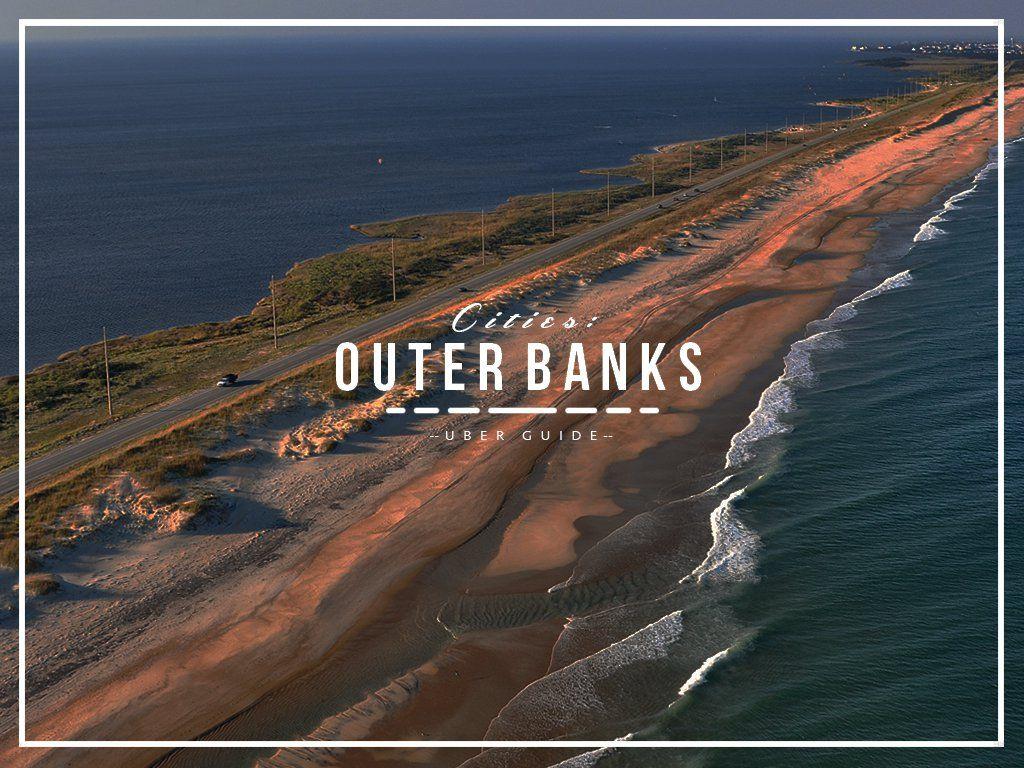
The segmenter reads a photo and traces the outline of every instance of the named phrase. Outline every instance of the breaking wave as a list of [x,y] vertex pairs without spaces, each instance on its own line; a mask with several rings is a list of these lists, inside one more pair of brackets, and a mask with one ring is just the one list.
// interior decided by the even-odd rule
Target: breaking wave
[[734,512],[733,502],[745,493],[745,488],[732,493],[715,508],[711,515],[710,520],[713,537],[713,543],[703,562],[679,583],[694,581],[699,584],[709,580],[732,582],[750,581],[756,579],[756,556],[760,546],[760,539],[738,519]]
[[683,696],[704,682],[709,671],[727,656],[731,649],[728,648],[713,655],[704,661],[698,669],[694,671],[684,684],[679,691],[679,696]]
[[940,229],[936,224],[944,220],[941,214],[936,214],[923,224],[913,238],[914,243],[919,242],[932,240],[940,235],[945,234],[945,230]]
[[815,349],[839,347],[842,343],[832,330],[824,330],[794,343],[785,357],[783,373],[762,392],[758,405],[750,415],[747,426],[733,436],[726,458],[726,469],[733,469],[745,464],[752,456],[752,445],[763,438],[789,431],[790,427],[781,417],[795,410],[795,387],[814,385],[815,376],[811,361],[811,354]]
[[602,757],[611,752],[611,748],[607,747],[603,747],[592,751],[586,752],[550,766],[550,768],[593,768],[598,765]]
[[812,322],[807,327],[813,334],[793,344],[784,359],[783,373],[763,391],[757,407],[751,414],[747,425],[733,436],[726,458],[726,469],[733,469],[746,464],[753,456],[752,445],[766,437],[787,432],[792,428],[782,418],[796,409],[794,390],[811,386],[817,381],[811,359],[812,354],[815,350],[840,348],[843,342],[836,332],[840,324],[857,315],[857,305],[886,292],[905,287],[912,282],[911,271],[907,270],[887,278],[877,285],[838,307],[825,319]]
[[918,231],[913,238],[914,243],[932,240],[940,235],[945,234],[945,230],[939,228],[938,224],[944,221],[947,214],[958,207],[958,203],[975,192],[979,184],[998,164],[994,160],[989,162],[976,173],[969,187],[949,197],[943,204],[942,208],[921,225]]

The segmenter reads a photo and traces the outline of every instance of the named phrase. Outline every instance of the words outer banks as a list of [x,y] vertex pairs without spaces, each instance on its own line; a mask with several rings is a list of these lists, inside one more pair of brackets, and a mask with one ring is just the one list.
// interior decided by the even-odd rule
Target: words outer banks
[[[548,345],[542,342],[528,342],[526,346],[527,389],[532,391],[545,390],[555,384],[566,390],[576,388],[588,390],[594,385],[588,372],[587,355],[581,342],[571,342],[565,363],[553,372],[550,364],[551,354]],[[583,324],[571,316],[559,323],[551,314],[541,318],[539,311],[530,315],[512,314],[502,319],[500,311],[482,323],[477,315],[482,308],[481,302],[474,302],[459,310],[452,322],[453,333],[465,333],[474,329],[494,330],[535,327],[556,332],[575,328]],[[606,391],[627,389],[627,345],[623,343],[602,342],[600,352],[601,364],[600,387]],[[495,342],[480,342],[474,384],[480,391],[503,390],[502,347]],[[668,342],[646,343],[640,345],[640,382],[642,390],[666,390],[666,385],[658,366],[667,356]],[[381,392],[394,388],[397,378],[398,344],[377,342],[372,345],[373,366],[373,385]],[[354,342],[342,342],[336,349],[336,383],[341,391],[354,391],[359,385],[360,351]],[[456,356],[465,351],[467,344],[459,342],[444,342],[442,352],[445,391],[461,391],[466,389],[466,371]],[[700,347],[695,342],[683,342],[676,352],[686,374],[677,377],[678,386],[687,391],[695,391],[701,386],[701,374],[693,359],[701,355]],[[425,389],[426,358],[436,350],[430,342],[407,342],[405,352],[412,355],[416,391]],[[593,317],[585,326],[590,328],[599,318]]]

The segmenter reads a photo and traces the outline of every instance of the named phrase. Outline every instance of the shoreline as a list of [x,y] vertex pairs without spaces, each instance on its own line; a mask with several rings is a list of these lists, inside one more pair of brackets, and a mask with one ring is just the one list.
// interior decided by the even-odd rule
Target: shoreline
[[[91,696],[77,697],[41,733],[60,734],[73,723],[77,733],[144,733],[154,721],[175,722],[175,733],[195,733],[211,708],[233,711],[229,701],[211,702],[194,693],[219,679],[226,690],[216,693],[240,701],[255,694],[249,674],[253,652],[281,659],[274,677],[310,674],[294,662],[295,648],[318,660],[344,651],[346,660],[377,647],[359,628],[368,626],[369,598],[385,604],[369,615],[409,616],[412,606],[432,605],[459,584],[471,587],[466,594],[480,600],[459,605],[456,618],[475,617],[493,595],[530,594],[586,563],[605,536],[604,524],[637,516],[653,502],[648,494],[660,493],[673,466],[648,458],[626,472],[622,460],[670,453],[658,448],[671,436],[701,435],[693,454],[714,465],[716,449],[743,409],[719,405],[733,392],[741,391],[751,372],[782,363],[777,354],[807,322],[821,316],[874,239],[867,221],[888,208],[927,203],[944,175],[975,160],[979,142],[940,143],[935,136],[949,137],[978,122],[978,114],[970,114],[897,141],[854,151],[838,165],[816,169],[814,189],[773,202],[759,220],[740,221],[715,229],[716,247],[739,260],[696,284],[686,270],[688,255],[671,255],[638,263],[627,274],[599,279],[575,300],[605,303],[612,297],[632,309],[617,317],[616,333],[631,342],[669,337],[672,332],[720,340],[706,345],[717,353],[709,363],[709,385],[684,403],[668,401],[656,436],[638,419],[615,426],[617,443],[509,450],[470,445],[451,450],[446,467],[406,478],[402,486],[390,488],[375,512],[330,537],[311,558],[307,549],[297,572],[282,563],[274,589],[232,600],[247,603],[230,623],[207,625],[207,634],[190,635],[195,653],[181,658],[182,639],[147,657],[146,666],[118,670],[105,684],[93,678]],[[707,518],[695,513],[692,523],[706,532],[689,536],[687,559],[699,563],[707,549]],[[537,548],[536,524],[571,548]],[[941,169],[913,152],[944,153],[948,155]],[[433,590],[434,600],[400,596],[407,588]],[[133,710],[99,713],[106,705],[134,700]],[[763,341],[750,350],[724,341],[734,338]],[[581,505],[597,527],[579,531]],[[601,556],[598,571],[615,574],[614,560]],[[585,481],[596,468],[604,468],[599,487]],[[594,402],[593,396],[575,393],[564,402]],[[645,482],[632,482],[640,467],[653,474]],[[303,626],[298,616],[317,616],[317,626]],[[283,695],[265,679],[263,695]],[[617,399],[627,403],[638,394],[629,390]],[[181,699],[197,703],[187,712],[181,711]],[[547,420],[553,429],[567,420],[557,417]],[[707,478],[695,471],[693,488]],[[240,727],[254,727],[253,712]],[[530,420],[509,418],[502,423],[521,424]],[[769,235],[754,243],[754,230]],[[100,757],[82,756],[81,766]],[[334,622],[349,621],[347,633]],[[716,428],[703,420],[723,420]],[[176,696],[163,688],[173,682]]]
[[[263,359],[268,351],[261,348],[264,339],[249,338],[253,335],[270,337],[270,297],[265,295],[244,315],[229,320],[169,328],[135,336],[120,336],[110,341],[112,357],[133,372],[131,376],[151,379],[149,384],[124,393],[116,391],[120,383],[115,376],[115,401],[120,400],[118,418],[158,406],[162,400],[152,401],[150,390],[162,389],[180,394],[194,389],[195,375],[187,377],[184,390],[173,369],[199,367],[199,377],[218,377],[220,369],[237,369]],[[337,260],[374,264],[390,238],[414,248],[424,247],[432,240],[418,232],[419,227],[469,226],[467,216],[475,221],[476,213],[449,212],[410,216],[390,221],[357,223],[352,226],[369,239],[366,243],[354,244],[336,253],[323,254],[295,263],[286,276],[276,281],[283,350],[311,342],[335,326],[352,324],[384,300],[379,296],[365,306],[357,300],[352,307],[333,301],[293,317],[280,317],[282,308],[309,301],[309,271]],[[103,426],[99,401],[73,405],[75,397],[57,396],[66,388],[62,378],[95,358],[100,346],[93,344],[62,353],[57,361],[42,364],[28,373],[30,405],[39,398],[63,403],[58,414],[29,408],[28,449],[30,457]],[[616,177],[636,179],[636,183],[615,186],[613,208],[622,212],[646,198],[645,153],[633,155],[631,164],[612,169],[580,169],[582,174],[616,171]],[[578,206],[573,200],[593,198],[594,211],[568,221],[570,227],[601,220],[593,217],[604,210],[603,185],[559,194],[559,205]],[[403,281],[411,280],[401,293],[420,292],[425,286],[417,261],[407,267],[400,252],[399,267]],[[498,216],[499,212],[539,205],[547,202],[547,195],[517,195],[488,214]],[[207,347],[200,359],[161,360],[167,348],[183,341],[192,348]],[[510,250],[501,245],[493,255],[499,259],[511,258],[542,241],[531,240]],[[701,157],[696,160],[697,181],[717,167],[718,153],[713,158]],[[659,168],[659,192],[688,187],[677,176],[663,189]],[[770,131],[773,149],[782,144],[782,128]],[[523,208],[515,216],[534,216]],[[819,132],[815,124],[808,124],[813,134]],[[442,251],[449,247],[443,241],[437,245]],[[461,263],[455,266],[461,271],[468,266]],[[15,383],[5,378],[8,389]],[[214,344],[222,348],[214,354]]]
[[[795,145],[774,165],[746,174],[741,181],[733,181],[727,186],[692,201],[688,204],[691,226],[711,221],[733,208],[742,209],[748,205],[752,195],[761,194],[757,191],[767,189],[783,174],[790,173],[832,161],[837,150],[852,140],[855,146],[857,140],[851,136],[850,140],[842,139],[837,148],[826,144],[823,151],[816,146],[799,151],[794,157],[788,156],[800,148]],[[96,482],[91,477],[98,472],[103,473],[110,461],[104,462],[100,456],[91,464],[70,470],[68,474],[51,478],[39,484],[33,483],[33,491],[30,497],[32,513],[30,517],[30,530],[34,549],[47,544],[52,539],[44,532],[40,532],[34,522],[35,519],[65,519],[67,504],[72,503],[89,491],[82,483]],[[198,413],[195,418],[170,425],[165,437],[156,432],[143,438],[138,449],[127,449],[140,454],[134,458],[134,466],[146,460],[145,453],[161,449],[160,443],[167,443],[175,447],[162,449],[187,452],[202,451],[202,440],[194,437],[204,422],[216,422],[221,411],[244,416],[247,403],[251,411],[256,394],[268,386],[260,385],[253,389],[241,390],[237,394],[238,405],[228,404],[226,408],[213,408],[204,416]],[[662,215],[660,205],[658,215],[641,225],[609,236],[607,242],[610,247],[622,247],[635,250],[648,233],[664,225],[671,214],[667,210]],[[566,269],[573,269],[572,264],[607,261],[606,255],[594,252],[601,246],[588,245],[573,251],[549,266],[546,272],[551,275]],[[10,565],[13,561],[10,534],[3,529],[9,529],[15,514],[14,504],[8,503],[4,515],[0,520],[0,553],[0,562]],[[304,338],[301,331],[294,337],[290,349],[311,343],[315,338],[322,338],[331,326],[319,326],[323,319],[314,319],[312,330],[308,329]],[[190,356],[197,351],[201,352],[200,365],[208,365],[212,351],[216,351],[220,343],[233,344],[229,336],[227,341],[211,344],[191,344],[182,349]],[[38,441],[41,428],[45,431],[53,428],[29,423],[29,458],[36,456],[42,448]],[[270,377],[269,386],[271,391],[275,388],[280,389],[285,380],[298,381],[305,375],[304,370],[297,369],[282,378]],[[165,388],[160,386],[148,386],[134,389],[140,396],[152,398]],[[410,234],[418,234],[417,228],[424,224],[419,218],[401,222]],[[176,365],[175,376],[185,377],[194,388],[195,375],[185,365],[179,372]],[[104,425],[94,420],[81,432],[73,433],[78,437],[88,437],[89,433]],[[884,135],[891,129],[883,122],[875,128],[866,130]],[[739,147],[730,147],[730,163],[738,156],[745,159],[746,155],[737,155]],[[109,455],[127,457],[128,453],[121,448],[114,451]],[[958,101],[959,97],[954,94],[944,94],[946,101]],[[736,189],[741,184],[748,184],[746,193],[742,194]],[[216,376],[220,376],[223,371],[222,362],[217,362]],[[706,165],[705,158],[696,164],[701,168],[714,167]],[[771,139],[779,145],[784,143],[776,134]],[[679,164],[681,158],[668,156],[666,159]],[[9,482],[11,473],[9,469],[5,471],[5,482]],[[32,379],[29,383],[30,405],[32,400]],[[188,503],[202,503],[202,499],[190,499]],[[773,154],[784,147],[773,145]],[[527,274],[542,274],[546,271],[541,269]],[[157,458],[150,456],[148,461],[160,463]],[[329,400],[330,394],[326,392],[321,397]],[[937,105],[928,104],[928,112]],[[506,267],[518,263],[513,259]],[[345,327],[352,321],[345,321],[341,327]],[[634,205],[635,201],[626,205],[627,209]],[[154,412],[150,408],[147,412],[151,417]],[[915,110],[922,105],[912,104]],[[57,413],[54,418],[61,419],[61,415]],[[84,359],[73,364],[85,363]],[[403,235],[402,231],[391,234]],[[129,408],[128,417],[133,414]],[[285,332],[286,340],[290,332]],[[63,441],[68,439],[66,434]]]

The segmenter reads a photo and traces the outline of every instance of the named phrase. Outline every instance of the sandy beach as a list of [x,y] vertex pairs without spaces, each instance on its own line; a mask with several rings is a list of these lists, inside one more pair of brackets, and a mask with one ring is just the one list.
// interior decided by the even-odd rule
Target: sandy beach
[[[872,227],[885,214],[919,208],[984,164],[995,141],[995,108],[979,98],[781,180],[770,198],[748,201],[742,214],[693,222],[682,209],[673,227],[593,280],[566,275],[537,289],[526,277],[505,309],[601,319],[556,335],[533,327],[469,334],[505,345],[508,379],[502,392],[429,394],[424,404],[559,406],[555,415],[387,416],[322,455],[296,459],[277,451],[283,440],[322,414],[306,406],[284,412],[231,438],[229,448],[245,458],[218,463],[210,480],[234,500],[221,521],[195,531],[154,536],[143,529],[128,537],[107,529],[61,554],[54,569],[69,585],[69,596],[33,608],[27,637],[29,739],[494,739],[619,738],[619,724],[666,707],[680,687],[643,649],[651,632],[692,648],[693,668],[742,632],[718,604],[720,582],[701,580],[717,542],[709,518],[717,504],[701,494],[727,478],[725,455],[765,389],[781,372],[783,355],[811,321],[828,315],[878,236]],[[549,765],[565,755],[465,750],[15,750],[7,714],[0,760],[10,766],[186,766]],[[637,354],[632,354],[626,392],[526,390],[524,349],[528,340],[549,343],[555,371],[575,341],[591,351],[611,339],[636,352],[643,343],[694,341],[700,345],[703,385],[696,391],[640,389]],[[615,653],[639,657],[650,680],[643,690],[619,695]],[[1006,135],[1024,131],[1024,92],[1007,90]],[[686,373],[676,358],[660,366],[666,381]],[[596,415],[564,413],[564,406],[599,408]],[[5,632],[3,658],[11,659],[14,646]]]

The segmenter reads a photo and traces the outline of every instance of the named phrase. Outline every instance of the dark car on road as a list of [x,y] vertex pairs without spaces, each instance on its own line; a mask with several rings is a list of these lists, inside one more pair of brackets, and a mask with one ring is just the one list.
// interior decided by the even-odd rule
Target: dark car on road
[[238,380],[238,375],[234,373],[228,373],[223,375],[217,383],[217,387],[225,387],[232,386],[236,384]]

